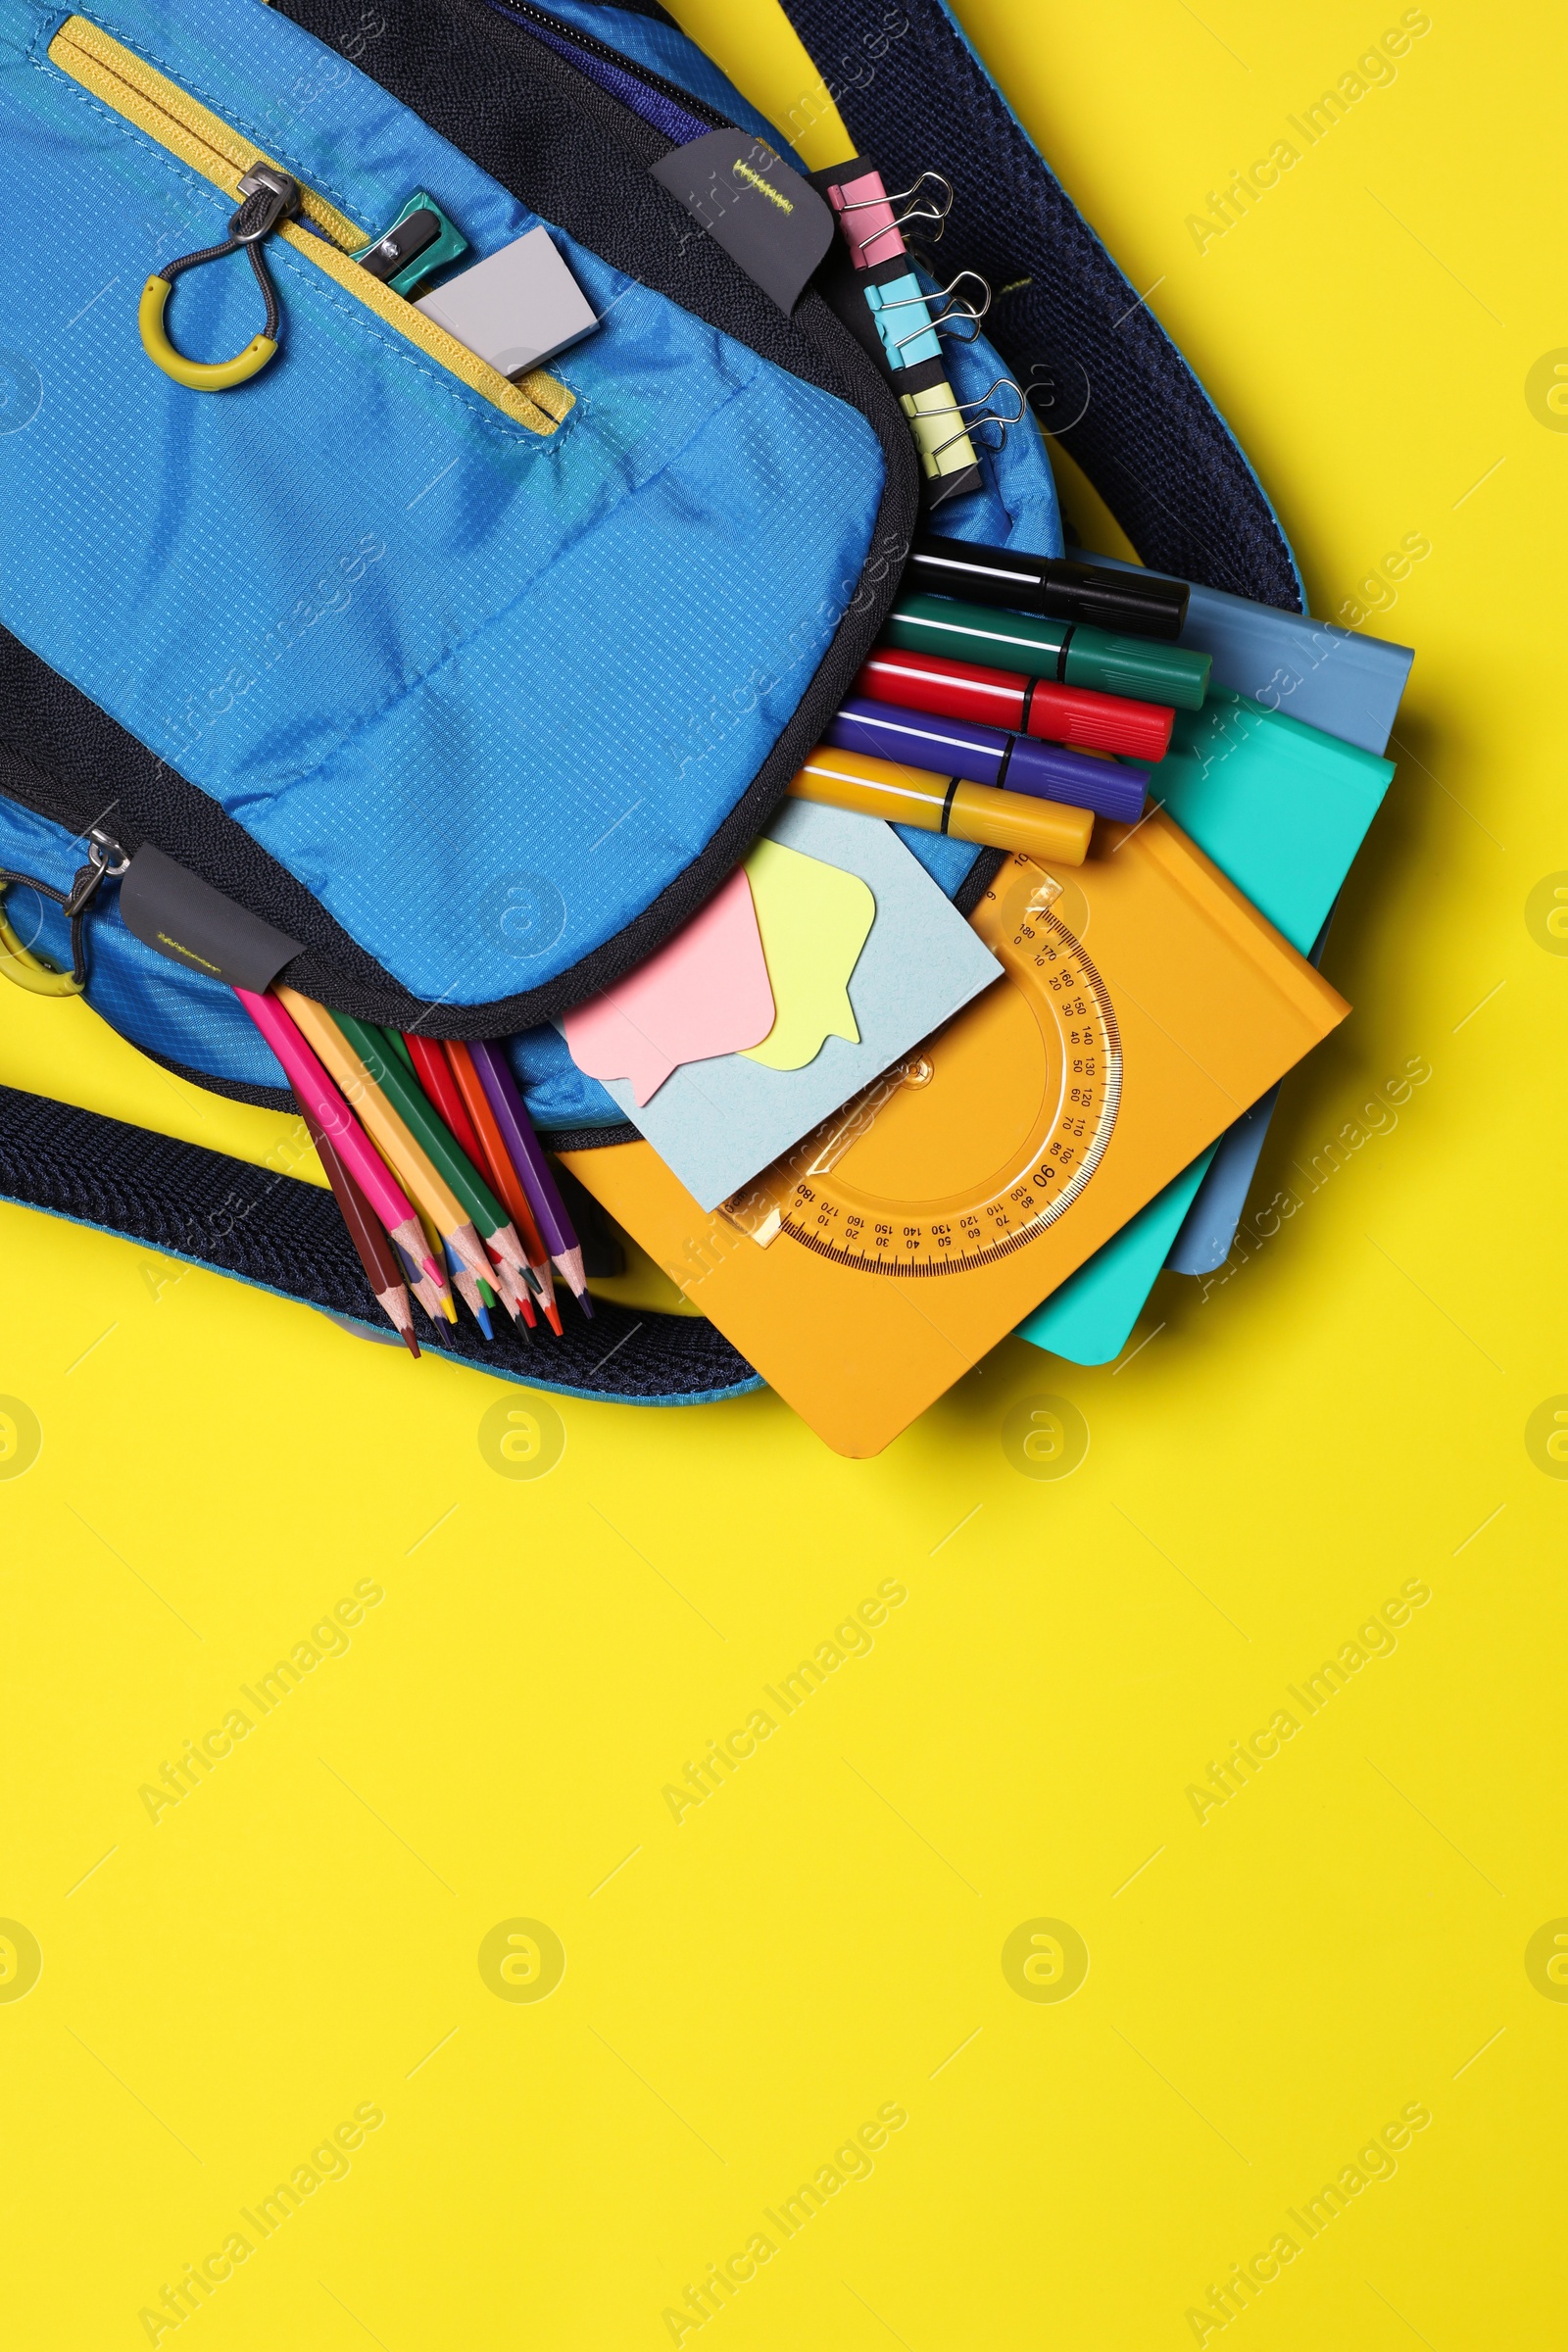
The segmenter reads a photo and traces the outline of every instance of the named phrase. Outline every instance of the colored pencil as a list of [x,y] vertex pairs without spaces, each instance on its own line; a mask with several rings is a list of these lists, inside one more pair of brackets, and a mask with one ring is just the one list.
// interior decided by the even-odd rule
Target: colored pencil
[[446,1251],[449,1272],[453,1285],[475,1320],[487,1342],[493,1341],[494,1335],[486,1301],[494,1303],[494,1295],[463,1266],[449,1245]]
[[419,1351],[414,1333],[412,1308],[402,1267],[390,1241],[361,1188],[356,1183],[327,1134],[304,1098],[296,1091],[295,1101],[313,1142],[365,1272],[368,1286],[412,1354],[417,1359]]
[[518,1172],[513,1163],[481,1079],[466,1042],[448,1040],[444,1049],[459,1092],[480,1139],[492,1182],[511,1212],[525,1249],[528,1271],[537,1284],[540,1303],[553,1330],[561,1337],[562,1329],[548,1255]]
[[[475,1170],[483,1176],[488,1162],[440,1044],[420,1034],[386,1031],[387,1038],[401,1047],[428,1101]],[[526,1315],[526,1328],[533,1329],[535,1320],[525,1284],[519,1295],[502,1280],[498,1265],[493,1288],[482,1280],[477,1285],[480,1300],[487,1310],[495,1305],[498,1297],[514,1322]]]
[[532,1269],[520,1274],[514,1267],[501,1270],[499,1278],[507,1287],[504,1295],[510,1307],[522,1318],[530,1332],[537,1328],[536,1306],[542,1306],[556,1336],[562,1336],[559,1308],[552,1290],[548,1296],[538,1288]]
[[410,1255],[400,1250],[399,1254],[408,1286],[432,1327],[439,1328],[444,1320],[441,1297],[432,1279],[419,1267],[415,1265]]
[[[335,1018],[327,1009],[284,987],[277,994],[387,1158],[395,1162],[417,1206],[429,1213],[443,1241],[449,1240],[471,1272],[489,1274],[488,1259],[462,1206]],[[374,1057],[384,1069],[387,1054],[382,1048]],[[443,1288],[446,1282],[437,1262],[436,1271]]]
[[486,1155],[440,1042],[416,1033],[402,1033],[413,1066],[424,1093],[475,1169],[482,1175],[488,1173]]
[[[522,1265],[523,1250],[500,1201],[465,1153],[418,1083],[411,1059],[406,1061],[379,1027],[347,1014],[333,1014],[337,1025],[460,1206],[465,1220],[477,1230],[494,1259]],[[490,1261],[481,1255],[480,1262],[469,1269],[477,1275],[488,1275]]]
[[[428,1257],[416,1210],[353,1114],[291,1013],[277,996],[235,988],[234,992],[282,1065],[302,1108],[309,1107],[332,1141],[339,1155],[392,1239],[409,1252],[416,1265]],[[440,1280],[438,1261],[429,1261],[428,1271]]]
[[[449,1263],[452,1254],[446,1246],[433,1217],[421,1209],[420,1216],[431,1252],[440,1254]],[[449,1275],[441,1287],[437,1301],[443,1319],[450,1325],[456,1325],[458,1317]]]
[[530,1122],[502,1047],[480,1040],[468,1048],[509,1153],[526,1191],[536,1224],[553,1259],[588,1317],[594,1315],[583,1265],[582,1252],[544,1152]]

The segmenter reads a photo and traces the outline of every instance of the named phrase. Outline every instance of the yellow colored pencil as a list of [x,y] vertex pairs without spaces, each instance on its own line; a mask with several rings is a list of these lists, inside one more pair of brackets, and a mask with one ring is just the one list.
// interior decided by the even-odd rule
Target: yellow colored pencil
[[281,984],[274,991],[366,1127],[382,1154],[397,1167],[401,1180],[417,1207],[433,1219],[440,1235],[471,1273],[490,1279],[492,1265],[466,1211],[325,1008]]

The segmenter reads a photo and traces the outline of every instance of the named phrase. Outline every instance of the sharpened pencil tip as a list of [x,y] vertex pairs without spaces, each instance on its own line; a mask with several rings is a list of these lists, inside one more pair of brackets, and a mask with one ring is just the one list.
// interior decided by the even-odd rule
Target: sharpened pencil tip
[[595,1311],[590,1294],[586,1290],[576,1296],[578,1304],[586,1318],[590,1321],[594,1319]]
[[401,1335],[412,1356],[417,1360],[420,1353],[417,1342],[413,1331],[412,1324],[403,1330]]

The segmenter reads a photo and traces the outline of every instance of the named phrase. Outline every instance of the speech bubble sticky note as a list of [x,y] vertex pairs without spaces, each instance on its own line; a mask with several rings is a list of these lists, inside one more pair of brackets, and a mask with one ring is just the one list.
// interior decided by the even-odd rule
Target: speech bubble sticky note
[[868,885],[858,875],[765,838],[755,846],[742,870],[750,879],[777,1016],[765,1038],[744,1050],[749,1059],[779,1071],[797,1070],[813,1060],[830,1035],[858,1045],[861,1037],[848,995],[848,984],[876,916],[876,902]]
[[695,917],[624,980],[564,1015],[562,1025],[572,1059],[580,1070],[605,1082],[627,1079],[638,1106],[646,1103],[679,1065],[730,1054],[765,1040],[775,1023],[775,1005],[748,875],[741,867]]

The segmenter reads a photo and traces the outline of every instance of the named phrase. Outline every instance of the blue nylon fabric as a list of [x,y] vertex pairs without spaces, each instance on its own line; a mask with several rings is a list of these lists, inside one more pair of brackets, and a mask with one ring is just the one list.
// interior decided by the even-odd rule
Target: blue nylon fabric
[[[286,1075],[229,989],[162,956],[134,937],[120,919],[118,885],[100,887],[86,924],[88,1004],[112,1026],[134,1045],[193,1070],[251,1085],[285,1087]],[[85,844],[0,796],[0,864],[67,890],[85,859]],[[24,945],[58,968],[71,969],[70,927],[60,907],[30,891],[12,885],[2,901],[8,920]],[[10,992],[0,979],[0,1018]]]
[[[229,201],[58,72],[43,54],[66,12],[0,0],[0,316],[41,395],[27,422],[0,439],[0,606],[14,632],[231,812],[414,994],[474,1004],[548,980],[618,931],[689,864],[752,779],[793,710],[862,564],[884,471],[869,423],[552,232],[604,324],[556,368],[579,404],[549,439],[513,424],[273,237],[268,253],[286,318],[281,354],[253,383],[216,397],[172,385],[140,350],[134,299],[156,264],[224,236]],[[97,22],[372,231],[390,220],[414,186],[429,186],[484,255],[536,224],[535,217],[352,67],[256,0],[121,0]],[[192,357],[227,356],[260,326],[257,289],[240,257],[183,276],[169,305],[170,330]]]
[[[154,955],[125,930],[111,887],[90,918],[88,1003],[130,1042],[174,1061],[227,1080],[281,1087],[282,1070],[227,989]],[[1062,550],[1059,514],[1046,446],[1031,420],[1011,432],[1003,451],[983,454],[986,489],[944,514],[944,528],[953,536],[1054,555]],[[628,13],[568,4],[551,12],[617,46],[779,145],[778,135],[683,35]],[[507,1042],[530,1115],[544,1131],[619,1123],[620,1112],[602,1085],[575,1069],[557,1027],[549,1023]],[[59,827],[0,800],[0,862],[66,887],[82,859],[82,848]],[[245,324],[225,315],[242,307],[250,281],[210,294],[206,283],[220,272],[203,270],[182,281],[178,331],[186,346],[217,356],[242,339]],[[51,903],[15,889],[6,904],[18,931],[53,962],[70,963],[68,926]],[[909,828],[899,828],[901,838],[950,897],[957,891],[975,858],[972,847]],[[992,346],[944,338],[949,374],[958,400],[978,399],[1005,369]],[[530,944],[540,901],[522,889],[501,906],[501,934]],[[386,558],[357,554],[320,617],[332,621],[331,603],[370,582]],[[319,71],[325,87],[339,86],[338,61],[328,58]],[[182,249],[179,229],[156,256]],[[205,311],[189,299],[208,295]]]

